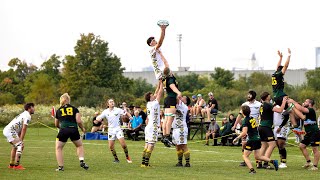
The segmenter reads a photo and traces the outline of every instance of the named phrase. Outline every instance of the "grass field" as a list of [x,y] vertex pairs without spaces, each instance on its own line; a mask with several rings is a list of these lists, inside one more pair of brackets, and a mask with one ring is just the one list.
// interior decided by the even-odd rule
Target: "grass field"
[[[288,155],[288,168],[277,171],[271,170],[257,170],[257,174],[253,175],[248,174],[248,168],[237,166],[242,161],[240,147],[203,146],[203,142],[197,141],[189,141],[188,145],[191,151],[191,168],[181,168],[175,167],[176,161],[176,152],[174,148],[165,148],[162,143],[158,143],[152,155],[150,160],[153,167],[149,168],[141,168],[140,165],[143,146],[143,141],[127,141],[130,155],[133,161],[132,165],[127,163],[123,152],[118,142],[116,144],[117,153],[120,160],[120,164],[114,164],[112,155],[107,147],[107,141],[84,141],[85,155],[86,163],[91,167],[86,171],[79,167],[79,163],[74,146],[70,142],[64,147],[65,172],[54,172],[57,165],[55,157],[55,140],[56,132],[47,128],[35,128],[29,127],[25,141],[25,149],[23,153],[21,162],[27,170],[21,171],[7,168],[10,154],[10,146],[3,137],[0,142],[0,179],[59,179],[63,178],[68,179],[165,179],[256,179],[320,179],[320,172],[311,172],[300,167],[306,162],[298,148],[294,146],[287,147]],[[277,150],[274,151],[273,158],[279,159]]]

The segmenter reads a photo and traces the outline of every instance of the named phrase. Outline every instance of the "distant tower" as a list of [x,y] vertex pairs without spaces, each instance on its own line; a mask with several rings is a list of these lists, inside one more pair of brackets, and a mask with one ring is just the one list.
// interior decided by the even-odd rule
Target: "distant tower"
[[316,49],[316,68],[319,68],[320,66],[320,47],[316,47],[315,51]]
[[258,70],[259,68],[258,67],[258,63],[256,59],[255,53],[253,53],[251,59],[250,58],[248,65],[249,63],[249,68],[247,69],[252,70]]

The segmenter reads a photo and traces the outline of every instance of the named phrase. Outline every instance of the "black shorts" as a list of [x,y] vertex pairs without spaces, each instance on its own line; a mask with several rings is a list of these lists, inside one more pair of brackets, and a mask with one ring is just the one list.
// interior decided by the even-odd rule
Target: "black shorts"
[[260,140],[256,140],[252,141],[250,140],[248,141],[247,142],[245,148],[245,150],[251,151],[260,149],[261,147],[261,141]]
[[79,128],[61,128],[57,136],[57,139],[62,142],[67,142],[68,138],[72,139],[70,140],[72,141],[76,141],[80,139],[80,135],[78,129]]
[[177,101],[176,98],[167,96],[164,101],[164,108],[176,108]]
[[259,126],[258,130],[259,132],[260,137],[262,142],[268,142],[275,141],[274,132],[273,134],[272,128],[269,127]]
[[312,133],[307,133],[304,137],[304,139],[300,142],[303,144],[307,146],[308,146],[310,143],[312,147],[319,146],[320,142],[320,131]]
[[93,123],[93,126],[98,127],[100,127],[102,123],[101,122],[97,124]]

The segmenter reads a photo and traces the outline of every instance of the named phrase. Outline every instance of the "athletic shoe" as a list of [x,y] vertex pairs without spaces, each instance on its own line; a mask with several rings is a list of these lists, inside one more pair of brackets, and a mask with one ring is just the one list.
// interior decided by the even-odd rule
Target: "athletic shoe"
[[9,169],[13,169],[14,167],[14,165],[9,165],[8,167]]
[[25,168],[21,165],[17,165],[19,166],[14,166],[13,169],[20,170],[25,170],[27,168]]
[[204,144],[204,146],[210,146],[208,144]]
[[183,167],[183,164],[182,163],[178,163],[177,162],[176,167]]
[[128,163],[132,163],[132,161],[129,155],[126,159]]
[[163,141],[165,142],[163,142],[166,147],[171,147],[171,143],[172,144],[169,140],[168,138],[164,138]]
[[191,167],[190,163],[186,163],[184,167]]
[[246,163],[245,162],[241,162],[239,165],[240,166],[244,166],[242,167],[246,166]]
[[317,171],[318,169],[318,167],[313,166],[307,170],[313,171]]
[[119,163],[121,162],[117,159],[116,159],[112,162],[115,163]]
[[310,163],[306,163],[306,164],[302,166],[302,168],[306,168],[306,169],[313,166],[313,163],[311,161]]
[[140,168],[141,167],[143,168],[150,167],[154,167],[150,165],[151,164],[145,165],[146,164],[141,164]]
[[271,170],[275,169],[269,165],[268,165],[264,167],[266,168],[265,169]]
[[89,167],[85,162],[81,162],[80,164],[80,168],[81,167],[86,170],[90,169],[89,168]]
[[287,168],[287,167],[286,163],[281,163],[279,166],[279,168]]
[[64,168],[62,167],[63,168],[59,167],[54,171],[58,171],[56,172],[60,171],[64,171]]
[[275,170],[278,171],[279,167],[278,160],[274,160],[273,163]]
[[257,166],[256,164],[257,169],[265,169],[264,165],[258,163]]
[[305,131],[304,131],[299,128],[295,128],[291,130],[296,134],[299,135],[305,134]]
[[288,115],[292,110],[294,106],[294,105],[292,102],[287,109],[282,113],[283,116]]
[[256,171],[254,170],[252,171],[250,171],[249,174],[256,174]]

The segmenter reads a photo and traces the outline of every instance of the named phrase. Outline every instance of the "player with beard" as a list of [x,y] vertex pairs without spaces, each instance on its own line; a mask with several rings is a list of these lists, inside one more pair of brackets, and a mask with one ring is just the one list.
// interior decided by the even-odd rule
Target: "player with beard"
[[[242,104],[242,106],[246,105],[250,107],[250,115],[256,122],[256,124],[259,124],[259,119],[261,103],[255,99],[256,97],[256,92],[252,90],[249,90],[247,96],[247,100],[246,102]],[[240,112],[237,117],[234,125],[232,128],[233,132],[238,124],[240,123],[242,118],[242,114]],[[248,137],[244,136],[242,138],[242,151],[243,153],[246,145],[247,139],[247,138]],[[239,166],[246,166],[246,164],[245,162],[241,162]]]

